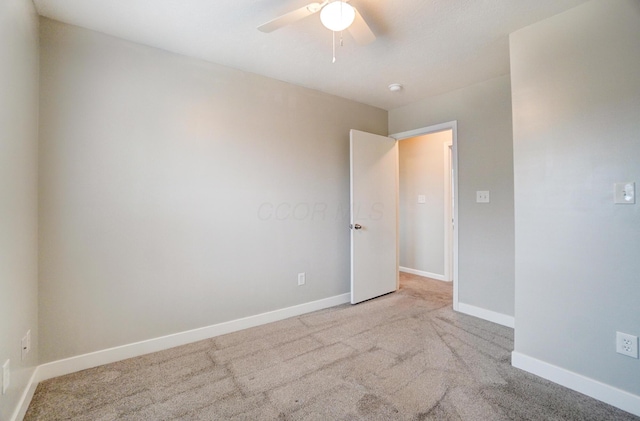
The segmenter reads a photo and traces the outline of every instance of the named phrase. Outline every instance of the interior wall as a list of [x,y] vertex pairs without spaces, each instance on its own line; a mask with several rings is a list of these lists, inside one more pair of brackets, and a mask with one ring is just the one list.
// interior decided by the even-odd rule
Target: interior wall
[[[437,275],[444,279],[445,269],[445,254],[444,243],[445,239],[444,214],[445,208],[444,179],[444,145],[452,141],[452,131],[439,132],[402,140],[398,142],[399,154],[399,221],[400,267]],[[425,195],[425,203],[419,203],[418,195]]]
[[516,317],[515,348],[517,352],[640,396],[640,360],[617,354],[615,344],[616,330],[640,336],[640,259],[640,200],[634,205],[618,205],[613,202],[613,185],[617,182],[636,181],[636,194],[640,186],[640,41],[640,3],[636,0],[596,0],[516,32],[510,39],[514,119],[516,239]]
[[[389,129],[392,134],[457,120],[458,176],[458,276],[459,302],[508,316],[514,316],[514,225],[513,202],[513,158],[510,80],[507,75],[441,95],[389,111]],[[492,198],[489,204],[476,204],[476,190],[489,190]]]
[[[41,23],[41,106],[42,132],[40,148],[40,302],[43,362],[50,361],[231,320],[349,292],[349,128],[387,135],[386,111],[278,81],[104,36],[87,30],[44,19]],[[306,286],[297,286],[298,272],[306,272]]]
[[[38,79],[38,19],[31,0],[5,0],[0,3],[0,224],[0,366],[10,359],[10,386],[6,394],[0,396],[0,419],[9,420],[38,362],[37,289],[37,173]],[[32,332],[32,349],[25,360],[21,360],[21,340],[28,330]]]

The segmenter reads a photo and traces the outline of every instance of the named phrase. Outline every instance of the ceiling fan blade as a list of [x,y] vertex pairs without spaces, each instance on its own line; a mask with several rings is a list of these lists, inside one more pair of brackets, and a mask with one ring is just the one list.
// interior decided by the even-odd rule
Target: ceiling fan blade
[[319,3],[315,2],[303,7],[287,13],[261,25],[256,28],[259,30],[268,33],[302,19],[319,11],[323,6]]
[[373,42],[376,38],[375,36],[364,19],[356,9],[355,17],[354,21],[348,30],[359,45],[365,45]]

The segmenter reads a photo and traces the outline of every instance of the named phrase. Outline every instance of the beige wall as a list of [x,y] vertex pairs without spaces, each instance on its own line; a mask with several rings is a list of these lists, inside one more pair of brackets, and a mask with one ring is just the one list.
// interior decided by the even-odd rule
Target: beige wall
[[[444,217],[445,207],[445,196],[444,189],[445,179],[444,170],[445,164],[444,145],[452,141],[452,130],[405,139],[399,141],[399,220],[400,266],[406,268],[437,275],[445,277],[445,251],[444,247],[445,235]],[[418,203],[418,195],[425,195],[425,203]]]
[[[421,128],[454,120],[458,122],[458,147],[459,219],[457,223],[459,239],[459,273],[459,302],[508,316],[514,316],[514,238],[512,138],[510,80],[507,75],[462,89],[427,99],[389,111],[389,124],[390,134]],[[477,190],[489,190],[491,194],[491,204],[479,204],[475,203]]]
[[[102,36],[93,32],[42,19],[40,186],[40,301],[43,362],[174,333],[349,292],[349,147],[349,128],[387,135],[387,111],[262,77]],[[297,272],[306,272],[306,286],[297,287]]]
[[[0,420],[8,420],[16,407],[38,360],[37,298],[37,183],[38,69],[38,20],[32,2],[28,0],[3,0],[0,4],[0,366],[10,358],[11,374],[10,388],[5,395],[0,395]],[[30,328],[32,333],[32,352],[22,362],[20,348],[22,338]]]
[[597,0],[513,33],[510,40],[513,95],[516,205],[516,312],[515,352],[636,395],[635,407],[638,414],[640,360],[615,354],[616,330],[640,336],[640,200],[634,205],[613,204],[613,185],[617,182],[635,181],[637,190],[640,186],[640,5],[637,0]]

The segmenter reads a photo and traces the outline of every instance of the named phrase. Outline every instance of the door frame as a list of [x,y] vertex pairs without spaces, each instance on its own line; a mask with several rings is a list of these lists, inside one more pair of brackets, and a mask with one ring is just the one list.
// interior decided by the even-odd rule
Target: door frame
[[404,139],[450,130],[452,131],[452,155],[451,162],[453,174],[453,222],[454,223],[453,236],[453,309],[458,311],[458,228],[459,224],[458,217],[458,190],[458,159],[457,136],[457,120],[442,123],[412,130],[388,135],[392,138],[398,141]]
[[445,250],[444,257],[444,280],[448,282],[452,282],[453,266],[453,237],[454,229],[453,210],[455,207],[453,203],[453,168],[452,163],[453,159],[453,140],[446,142],[443,146],[444,174],[444,196],[445,200],[444,215],[444,246]]

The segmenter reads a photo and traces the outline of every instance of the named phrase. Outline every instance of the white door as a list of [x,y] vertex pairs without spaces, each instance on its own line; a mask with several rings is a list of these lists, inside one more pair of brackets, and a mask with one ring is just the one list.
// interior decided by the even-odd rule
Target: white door
[[398,251],[397,238],[398,222],[397,218],[398,208],[398,154],[397,143],[395,139],[354,130],[350,130],[351,208],[351,303],[355,304],[397,290],[398,284]]

